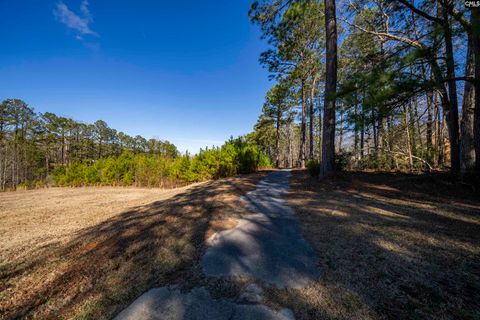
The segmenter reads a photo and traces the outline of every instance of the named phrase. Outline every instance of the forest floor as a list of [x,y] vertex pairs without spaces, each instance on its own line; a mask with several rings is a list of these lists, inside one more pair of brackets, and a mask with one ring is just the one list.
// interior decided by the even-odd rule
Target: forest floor
[[449,183],[448,175],[416,175],[384,173],[342,173],[333,180],[320,182],[310,177],[303,171],[295,171],[290,182],[289,204],[295,209],[303,226],[304,236],[313,246],[319,257],[322,275],[319,280],[304,289],[270,290],[267,295],[271,303],[291,308],[300,319],[480,319],[480,195],[466,185]]
[[[238,221],[253,214],[242,198],[253,192],[267,172],[192,185],[184,189],[170,190],[121,188],[91,188],[39,190],[0,194],[0,319],[27,318],[109,319],[117,314],[148,289],[176,285],[184,292],[202,287],[215,299],[237,299],[251,280],[239,278],[234,281],[204,276],[201,261],[207,249],[206,241],[212,234],[236,227]],[[332,180],[319,182],[304,171],[292,171],[289,191],[282,195],[296,212],[303,235],[318,256],[320,277],[305,287],[278,289],[267,286],[263,293],[263,303],[273,310],[292,309],[297,319],[480,319],[480,196],[467,186],[448,182],[447,176],[365,173],[342,173]]]

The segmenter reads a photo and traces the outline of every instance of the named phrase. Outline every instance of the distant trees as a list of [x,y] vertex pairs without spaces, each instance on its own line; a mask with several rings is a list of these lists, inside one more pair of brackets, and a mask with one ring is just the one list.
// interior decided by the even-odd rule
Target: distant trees
[[281,132],[282,126],[287,122],[286,115],[293,105],[290,89],[285,83],[279,83],[268,92],[266,96],[266,101],[262,111],[264,116],[263,120],[270,124],[271,121],[275,128],[275,166],[280,167],[281,152],[280,148]]
[[[99,120],[92,124],[86,124],[50,113],[38,114],[23,101],[18,99],[6,99],[0,105],[0,191],[22,187],[32,188],[46,185],[69,186],[100,185],[131,185],[151,187],[172,187],[206,179],[215,179],[242,173],[254,172],[258,167],[270,167],[270,159],[258,148],[253,139],[246,137],[231,139],[220,147],[202,150],[196,156],[180,155],[175,145],[167,141],[155,139],[146,139],[138,135],[133,137],[109,127],[106,122]],[[278,98],[272,98],[272,108],[279,100],[282,94],[278,93]]]
[[147,143],[145,139],[141,137],[132,138],[111,128],[103,121],[97,121],[94,125],[80,123],[69,118],[61,117],[49,112],[38,114],[23,101],[18,99],[6,99],[0,105],[0,190],[4,190],[8,187],[14,189],[19,185],[33,181],[45,181],[53,171],[60,167],[67,168],[73,162],[90,164],[102,158],[107,157],[117,156],[126,151],[134,153],[145,153],[171,159],[178,157],[179,153],[175,146],[167,141],[152,139]]

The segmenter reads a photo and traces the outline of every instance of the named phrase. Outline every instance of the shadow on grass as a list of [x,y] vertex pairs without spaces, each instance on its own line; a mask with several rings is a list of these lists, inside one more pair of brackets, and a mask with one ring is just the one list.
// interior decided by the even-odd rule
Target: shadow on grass
[[292,307],[299,319],[480,319],[480,198],[469,189],[448,183],[440,177],[388,174],[348,173],[333,180],[319,182],[310,178],[303,172],[295,172],[291,182],[290,204],[296,209],[303,226],[305,236],[315,249],[320,258],[323,274],[320,280],[305,289],[297,290],[269,290],[269,299],[272,303]]
[[180,282],[188,278],[198,277],[198,262],[204,251],[204,239],[211,220],[221,216],[238,213],[241,206],[239,196],[254,187],[260,175],[248,175],[243,177],[223,180],[196,186],[184,193],[169,199],[134,208],[95,226],[78,232],[73,239],[67,243],[55,243],[39,250],[22,261],[16,261],[3,265],[0,274],[1,283],[0,290],[0,318],[10,319],[21,318],[61,318],[108,319],[120,311],[142,293],[153,287]]

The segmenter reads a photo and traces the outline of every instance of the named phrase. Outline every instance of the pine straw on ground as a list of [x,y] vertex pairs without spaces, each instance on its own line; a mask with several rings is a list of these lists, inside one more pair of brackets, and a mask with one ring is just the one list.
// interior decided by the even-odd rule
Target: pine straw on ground
[[268,290],[268,299],[270,304],[284,305],[293,308],[298,319],[480,319],[480,196],[466,186],[448,182],[448,176],[438,175],[378,174],[372,173],[345,173],[333,179],[321,182],[311,178],[304,171],[296,171],[292,177],[289,204],[296,209],[303,227],[306,239],[312,244],[319,257],[319,266],[322,272],[321,279],[303,290]]
[[[60,189],[11,193],[2,197],[14,197],[3,202],[0,211],[3,232],[0,237],[4,247],[0,253],[0,319],[24,318],[41,319],[75,318],[80,319],[109,319],[120,311],[141,294],[152,287],[181,282],[188,278],[199,278],[198,262],[204,251],[204,241],[207,236],[225,228],[233,227],[235,218],[247,213],[239,197],[252,189],[265,173],[259,173],[201,184],[166,196],[160,192],[144,190],[113,189],[110,193],[101,188]],[[26,199],[31,197],[38,206],[28,205]],[[49,210],[48,201],[55,209]],[[30,244],[25,252],[25,242]],[[99,193],[104,199],[99,202]],[[121,199],[130,199],[120,204]]]

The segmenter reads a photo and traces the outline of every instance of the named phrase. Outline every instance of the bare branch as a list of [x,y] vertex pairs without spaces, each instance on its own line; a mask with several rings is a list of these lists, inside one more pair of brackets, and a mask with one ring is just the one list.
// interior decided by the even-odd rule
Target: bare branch
[[388,39],[390,40],[394,40],[400,42],[405,43],[411,46],[421,49],[427,49],[427,47],[420,42],[418,41],[403,37],[395,35],[389,32],[379,32],[368,30],[362,27],[352,23],[345,19],[342,19],[344,22],[353,27],[358,29],[363,32],[366,33],[379,37],[382,40]]

